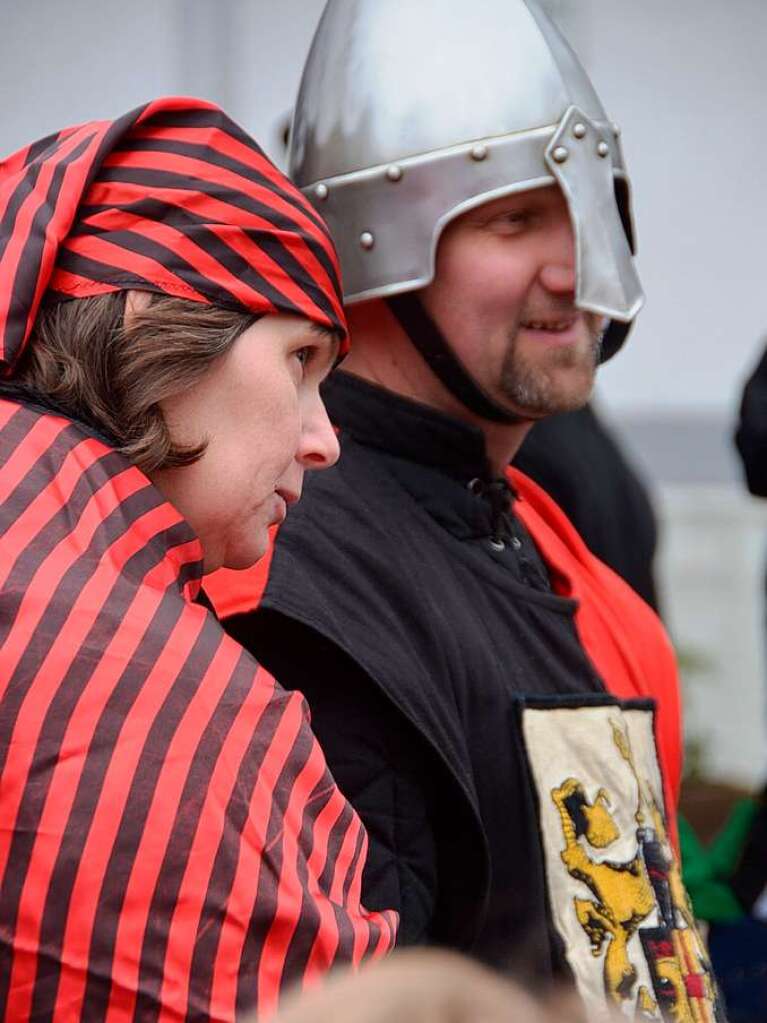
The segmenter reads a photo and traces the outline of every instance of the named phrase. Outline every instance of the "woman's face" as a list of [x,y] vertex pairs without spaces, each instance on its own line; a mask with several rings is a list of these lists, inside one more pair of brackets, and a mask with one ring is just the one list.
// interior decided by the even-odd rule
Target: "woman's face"
[[267,550],[269,526],[283,521],[288,508],[301,494],[304,471],[332,466],[339,456],[338,442],[319,394],[319,385],[332,367],[339,347],[334,335],[298,316],[280,314],[264,316],[248,329],[194,386],[160,404],[173,441],[186,445],[208,442],[203,456],[191,466],[159,470],[151,474],[153,481],[188,521],[202,542],[206,574],[220,567],[243,569],[255,563]]

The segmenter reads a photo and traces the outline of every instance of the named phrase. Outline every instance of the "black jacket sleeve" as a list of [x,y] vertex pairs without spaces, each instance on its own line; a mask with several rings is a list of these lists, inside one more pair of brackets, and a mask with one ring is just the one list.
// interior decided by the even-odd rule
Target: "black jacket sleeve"
[[300,690],[309,703],[313,731],[318,738],[337,784],[360,816],[369,834],[369,852],[363,876],[363,904],[370,910],[395,909],[400,915],[398,945],[430,942],[430,928],[437,900],[437,859],[433,815],[437,801],[433,792],[435,772],[423,740],[373,681],[352,658],[319,633],[275,611],[265,610],[231,617],[223,623],[228,632],[253,653],[285,688]]
[[767,347],[760,360],[745,386],[741,401],[739,422],[735,437],[735,442],[742,461],[749,491],[756,496],[767,497]]

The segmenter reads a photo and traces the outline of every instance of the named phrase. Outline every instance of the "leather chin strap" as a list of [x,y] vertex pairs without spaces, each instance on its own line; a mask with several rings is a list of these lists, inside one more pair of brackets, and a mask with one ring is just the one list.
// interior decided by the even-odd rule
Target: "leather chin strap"
[[441,331],[424,307],[417,292],[409,292],[385,299],[388,306],[413,345],[449,392],[467,408],[484,419],[499,423],[514,424],[531,421],[530,419],[512,412],[496,402],[477,384],[451,349]]

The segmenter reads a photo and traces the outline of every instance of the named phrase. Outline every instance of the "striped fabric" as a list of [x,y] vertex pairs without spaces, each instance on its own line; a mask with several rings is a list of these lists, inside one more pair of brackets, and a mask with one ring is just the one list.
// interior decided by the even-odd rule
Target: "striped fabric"
[[78,424],[5,396],[0,401],[0,749],[2,827],[0,831],[0,1000],[5,1020],[120,1021],[233,1020],[241,1010],[257,1006],[260,1018],[270,1016],[288,982],[309,983],[336,962],[356,963],[381,955],[393,945],[396,920],[389,914],[367,913],[359,904],[366,840],[360,821],[336,787],[308,724],[302,697],[284,692],[222,629],[212,615],[191,601],[200,587],[201,548],[188,526],[140,471]]
[[337,257],[327,229],[310,204],[268,160],[253,139],[213,104],[189,98],[167,98],[154,101],[113,121],[91,122],[64,130],[23,149],[0,164],[0,363],[9,371],[27,341],[42,299],[92,296],[126,288],[143,289],[258,314],[279,311],[301,315],[346,335]]

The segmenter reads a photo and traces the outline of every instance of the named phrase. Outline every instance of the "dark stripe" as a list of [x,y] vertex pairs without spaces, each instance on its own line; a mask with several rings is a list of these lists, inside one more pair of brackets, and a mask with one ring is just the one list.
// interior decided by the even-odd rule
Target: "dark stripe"
[[[135,217],[172,226],[196,240],[200,229],[206,231],[212,223],[210,219],[159,199],[147,199],[113,206],[104,205],[83,207],[81,221],[71,233],[71,237],[94,235],[111,239],[115,233],[90,222],[90,218],[97,216],[102,211],[123,211]],[[325,290],[319,286],[307,268],[273,235],[265,229],[253,228],[242,228],[242,233],[252,241],[286,272],[296,286],[300,287],[315,304],[322,309],[331,321],[336,320],[336,313],[328,299]],[[326,269],[334,286],[337,282],[332,265],[328,259]],[[220,240],[213,234],[213,241],[222,244]],[[247,268],[252,267],[243,256]],[[277,218],[272,215],[270,223]],[[309,237],[303,237],[308,243]]]
[[[57,545],[71,532],[94,493],[93,475],[108,480],[126,469],[126,459],[112,450],[93,463],[89,471],[81,476],[71,493],[69,501],[49,521],[41,531],[19,555],[0,594],[0,644],[4,643],[14,623],[25,594],[36,571]],[[38,485],[40,470],[45,471],[46,452],[2,506],[2,516],[10,518],[15,512],[14,500],[18,501],[19,515],[23,514],[27,507],[41,493]],[[139,507],[148,509],[162,503],[159,493],[146,485]],[[17,709],[20,704],[14,701],[11,683],[3,698],[3,706]],[[0,727],[0,772],[4,763],[6,750],[3,744],[3,733]],[[24,684],[23,680],[16,693],[19,699],[23,698]],[[115,539],[124,529],[115,529],[113,524],[111,536]],[[70,568],[69,573],[77,571],[77,561]],[[60,448],[64,446],[70,438],[64,438]]]
[[[0,900],[0,917],[10,933],[14,930],[21,892],[25,882],[35,839],[64,734],[78,699],[99,662],[94,660],[92,650],[104,650],[136,590],[130,579],[142,580],[146,572],[163,559],[165,544],[161,538],[132,555],[124,575],[118,576],[104,604],[97,613],[78,654],[60,684],[46,713],[16,820],[6,824],[14,829]],[[58,636],[75,600],[99,563],[98,553],[126,532],[126,521],[163,502],[155,488],[146,488],[122,503],[99,527],[88,550],[72,565],[59,584],[19,664],[3,701],[3,721],[0,750],[4,762],[19,706],[46,655]],[[188,540],[188,528],[185,523],[170,530],[176,543]],[[7,993],[0,986],[0,1005]],[[7,971],[0,966],[0,974],[7,980]]]
[[365,841],[365,833],[363,828],[359,827],[358,835],[356,845],[342,890],[342,900],[343,904],[347,904],[350,887],[358,868]]
[[[283,987],[299,980],[303,977],[316,938],[320,928],[321,918],[316,901],[308,892],[309,873],[308,860],[313,850],[312,832],[317,818],[336,791],[327,770],[315,786],[308,798],[298,842],[299,851],[297,869],[297,875],[303,895],[300,916],[300,926],[295,928],[286,951],[282,977]],[[241,998],[246,1005],[249,979],[241,967],[238,979],[238,1006]]]
[[[150,727],[136,769],[100,891],[95,926],[91,939],[84,1006],[88,1020],[103,1019],[109,1007],[110,987],[102,981],[112,975],[115,943],[127,887],[152,801],[158,793],[158,779],[166,760],[168,749],[181,721],[197,691],[202,676],[219,648],[223,635],[219,626],[212,621],[202,628],[183,664],[176,667],[177,675]],[[156,660],[168,643],[171,630],[159,622],[150,629],[158,648]],[[169,598],[174,606],[173,625],[184,605],[176,593]],[[186,859],[176,857],[173,862],[180,879],[186,866]],[[186,807],[167,806],[168,813],[183,812],[185,824],[193,824],[186,816]],[[161,956],[152,961],[153,972],[158,971],[161,985],[163,960]],[[141,1020],[152,1018],[146,1000],[141,998]],[[137,696],[146,679],[138,677],[132,687]],[[210,778],[203,773],[200,779],[205,793]],[[174,905],[166,905],[169,925]],[[122,712],[123,720],[130,710],[128,705]],[[116,745],[116,734],[112,739],[112,748]]]
[[45,197],[40,197],[41,201],[34,215],[18,261],[11,289],[7,326],[4,340],[6,356],[12,355],[22,345],[25,335],[27,321],[39,280],[41,261],[46,242],[46,228],[55,214],[67,168],[85,152],[94,138],[94,134],[89,134],[68,154],[57,165],[52,175]]
[[[279,791],[273,798],[265,844],[269,851],[269,868],[260,870],[255,906],[257,911],[245,940],[238,978],[238,1014],[252,1008],[247,999],[256,993],[255,982],[266,940],[273,925],[278,903],[278,887],[284,871],[283,857],[284,851],[284,818],[296,780],[310,758],[315,740],[303,719],[277,784]],[[303,918],[297,920],[297,928],[303,928]],[[249,972],[252,978],[250,986],[246,980]]]
[[256,141],[237,124],[219,109],[198,109],[164,110],[151,117],[147,123],[153,126],[178,127],[208,127],[219,128],[261,156],[265,158],[263,151]]
[[[154,487],[148,485],[117,506],[99,525],[87,549],[76,558],[52,592],[51,597],[7,686],[2,702],[3,716],[0,720],[0,773],[4,767],[15,722],[29,687],[58,636],[73,606],[82,590],[99,567],[100,557],[107,548],[129,530],[133,520],[163,503],[163,498]],[[39,564],[40,559],[34,543],[20,555],[17,565],[21,577],[28,577],[31,564]],[[162,549],[160,544],[153,542],[139,552],[150,566],[156,561],[156,551]],[[38,784],[26,791],[25,801],[33,791],[35,796],[45,797]],[[37,813],[23,802],[19,812]],[[44,530],[42,541],[47,547],[51,540]],[[110,639],[108,633],[101,636],[102,646]],[[185,536],[190,537],[189,527],[184,524]],[[9,580],[6,591],[12,587]]]
[[[242,309],[244,303],[222,284],[205,276],[176,251],[161,243],[132,230],[102,232],[92,227],[84,227],[83,233],[91,234],[127,250],[152,259],[172,269],[174,273],[207,297],[218,304],[224,304]],[[243,258],[215,235],[204,228],[196,228],[193,234],[185,234],[188,241],[228,270],[235,278],[240,279],[258,294],[264,297],[275,306],[302,315],[302,310]]]
[[142,169],[123,167],[103,168],[97,179],[102,182],[112,181],[139,185],[149,188],[161,188],[191,190],[226,203],[231,206],[256,215],[278,228],[301,236],[308,248],[325,270],[334,287],[335,292],[340,295],[337,272],[325,248],[305,229],[290,218],[248,195],[193,177],[170,171]]
[[327,856],[325,865],[319,879],[319,886],[324,891],[330,891],[333,883],[337,861],[345,837],[352,822],[353,812],[351,805],[347,802],[330,832],[327,845]]
[[[95,812],[120,731],[152,668],[162,651],[165,639],[178,619],[183,603],[179,596],[178,583],[174,580],[165,593],[148,629],[121,675],[101,714],[88,743],[88,750],[49,885],[41,925],[40,944],[46,951],[45,962],[38,965],[32,1008],[32,1018],[43,1017],[55,1003],[61,970],[61,951],[69,914],[71,893]],[[78,699],[95,669],[88,652],[95,645],[104,644],[104,634],[115,630],[139,590],[145,573],[163,560],[163,550],[157,546],[149,563],[143,549],[130,559],[115,585],[82,647],[84,654],[76,659],[52,702],[39,742],[36,756],[56,763],[63,733]],[[185,529],[175,527],[163,534],[169,547],[186,541]],[[97,914],[94,928],[98,931],[103,918]]]
[[[22,406],[18,405],[10,418],[0,432],[0,470],[4,467],[20,445],[26,438],[36,421],[36,417],[31,417]],[[0,536],[3,531],[2,521],[3,505],[0,503]],[[9,524],[14,521],[17,516],[15,512],[9,520]]]
[[[220,758],[234,720],[253,689],[256,667],[252,659],[243,651],[217,707],[196,748],[175,817],[173,827],[149,910],[149,920],[142,947],[138,985],[139,994],[133,1020],[149,1023],[157,1018],[163,975],[163,967],[172,920],[190,851],[213,773]],[[206,1014],[209,1000],[209,989],[198,995],[197,977],[192,971],[190,1000],[195,1008]],[[212,621],[206,627],[206,634],[219,631]],[[206,901],[202,914],[210,913],[210,901]]]
[[36,141],[29,146],[25,159],[25,165],[28,166],[37,159],[44,156],[49,148],[52,152],[62,137],[62,132],[55,132]]
[[[156,291],[158,287],[155,283],[137,273],[132,270],[110,265],[86,256],[74,253],[63,247],[59,249],[57,260],[57,267],[89,280],[112,285],[124,289],[132,288],[142,290]],[[72,298],[65,294],[64,298]]]
[[[116,151],[128,151],[160,152],[188,157],[225,169],[267,189],[277,195],[312,222],[325,236],[330,237],[327,227],[312,206],[299,192],[281,187],[277,182],[260,171],[212,146],[167,138],[130,138],[123,144],[115,147]],[[254,150],[252,141],[245,136],[234,140],[244,143],[266,163],[266,159],[260,149]],[[235,137],[229,125],[222,124],[218,126],[225,134]]]
[[[195,978],[195,1002],[189,1005],[186,1018],[189,1022],[205,1018],[209,1002],[217,949],[237,867],[242,831],[251,812],[253,794],[260,769],[285,711],[284,700],[273,697],[264,710],[256,730],[243,759],[238,783],[233,792],[226,810],[227,829],[217,851],[205,899],[205,905],[195,937],[195,949],[190,976]],[[248,933],[250,938],[257,930],[263,940],[264,929],[270,927],[276,903],[276,881],[272,870],[280,868],[278,852],[270,848],[270,865],[261,867],[255,903],[255,916]],[[283,818],[281,797],[274,792],[265,842],[267,846],[277,839]],[[251,995],[255,998],[255,983],[258,966],[258,957],[249,957],[246,950],[241,966],[251,976]],[[292,753],[288,756],[286,770],[292,766]]]
[[7,205],[0,223],[0,260],[2,259],[9,243],[15,232],[16,220],[21,207],[29,195],[36,190],[39,176],[43,166],[38,164],[29,168],[28,172],[19,181]]

